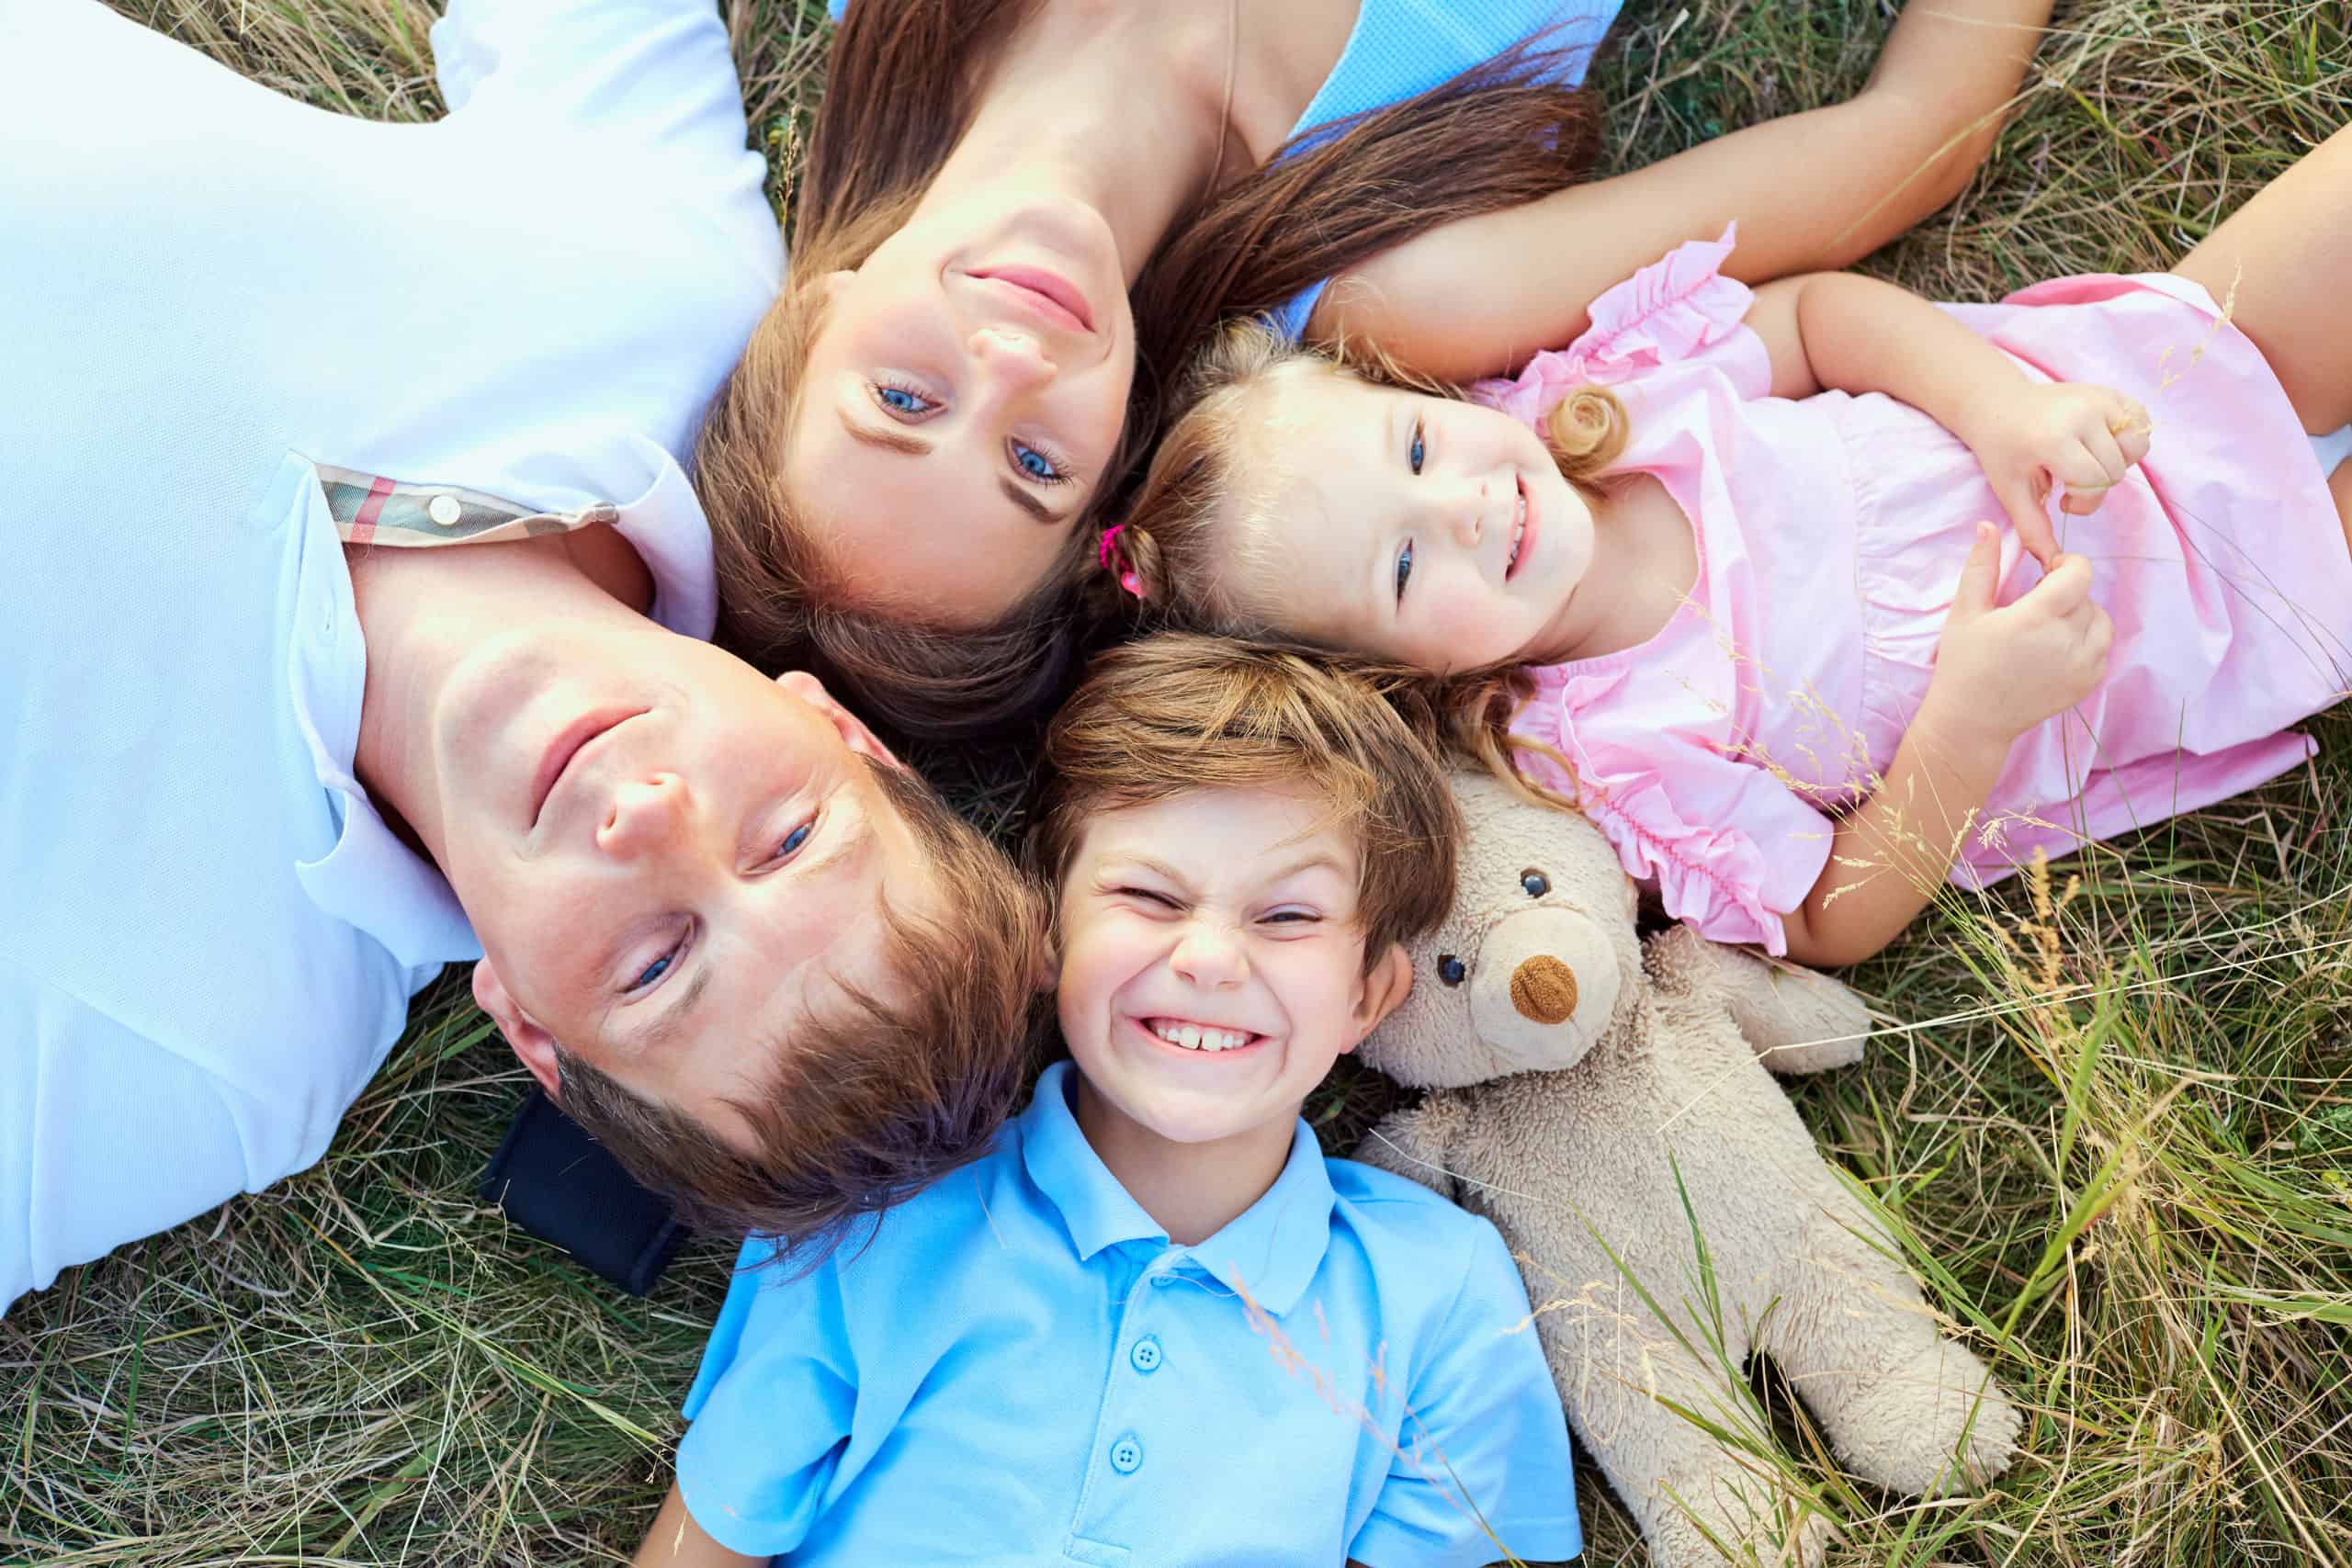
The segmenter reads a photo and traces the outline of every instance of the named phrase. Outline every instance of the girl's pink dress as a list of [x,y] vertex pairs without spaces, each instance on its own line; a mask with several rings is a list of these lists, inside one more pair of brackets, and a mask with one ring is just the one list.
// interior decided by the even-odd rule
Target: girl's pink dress
[[[1514,728],[1573,760],[1573,779],[1538,752],[1520,753],[1532,774],[1575,795],[1615,844],[1628,873],[1657,886],[1668,911],[1715,939],[1786,951],[1781,916],[1801,905],[1826,864],[1836,812],[1871,795],[1924,695],[1950,603],[1978,519],[2003,523],[2001,603],[2011,602],[2040,578],[1968,448],[1924,413],[1882,394],[1772,399],[1765,345],[1743,322],[1750,293],[1717,272],[1734,240],[1689,243],[1594,302],[1591,328],[1566,350],[1539,354],[1516,380],[1484,383],[1480,400],[1533,423],[1577,385],[1609,385],[1627,405],[1633,438],[1621,468],[1655,474],[1693,522],[1701,567],[1690,595],[1656,637],[1623,653],[1542,668]],[[2313,743],[2285,728],[2340,699],[2352,666],[2352,559],[2310,441],[2264,358],[2195,283],[2165,275],[2075,276],[2027,289],[1995,306],[1944,308],[2006,352],[2031,379],[2097,382],[2140,400],[2155,421],[2149,456],[2089,518],[2054,516],[2062,545],[2093,561],[2096,595],[2117,628],[2107,681],[2088,701],[2019,738],[1951,876],[1972,887],[2006,876],[2040,847],[2052,854],[2244,792],[2307,759]]]

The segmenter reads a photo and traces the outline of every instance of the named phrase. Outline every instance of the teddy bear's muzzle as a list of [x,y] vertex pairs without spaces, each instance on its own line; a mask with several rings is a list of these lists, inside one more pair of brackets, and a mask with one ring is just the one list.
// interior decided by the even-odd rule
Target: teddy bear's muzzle
[[1478,951],[1472,1010],[1478,1035],[1510,1064],[1507,1070],[1561,1070],[1579,1060],[1607,1027],[1619,992],[1618,955],[1595,923],[1570,909],[1549,907],[1526,909],[1500,919],[1486,931]]

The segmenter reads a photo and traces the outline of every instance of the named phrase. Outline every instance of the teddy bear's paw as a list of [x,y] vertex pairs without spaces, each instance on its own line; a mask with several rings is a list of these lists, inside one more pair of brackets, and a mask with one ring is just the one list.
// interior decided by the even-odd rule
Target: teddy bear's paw
[[1940,1338],[1860,1391],[1832,1425],[1834,1443],[1841,1460],[1853,1471],[1882,1485],[1911,1495],[1932,1496],[1972,1492],[2005,1471],[2014,1456],[2020,1429],[2020,1418],[1984,1364],[1965,1348]]
[[1719,1480],[1704,1511],[1670,1505],[1646,1533],[1654,1568],[1821,1568],[1833,1533],[1827,1520],[1799,1499],[1784,1494],[1752,1474],[1742,1474],[1737,1481]]

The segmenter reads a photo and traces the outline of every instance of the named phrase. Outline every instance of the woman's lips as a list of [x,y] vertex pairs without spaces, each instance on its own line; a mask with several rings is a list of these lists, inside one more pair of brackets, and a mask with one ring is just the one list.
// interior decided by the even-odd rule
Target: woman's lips
[[1003,285],[1019,291],[1035,302],[1033,308],[1051,317],[1058,324],[1090,334],[1094,331],[1091,308],[1083,292],[1067,278],[1048,269],[1020,264],[970,270],[966,276]]

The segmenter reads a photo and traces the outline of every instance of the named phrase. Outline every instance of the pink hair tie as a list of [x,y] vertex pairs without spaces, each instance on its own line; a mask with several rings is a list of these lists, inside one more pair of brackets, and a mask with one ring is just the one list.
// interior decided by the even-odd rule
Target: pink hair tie
[[1105,529],[1101,534],[1098,545],[1098,561],[1105,570],[1115,571],[1121,587],[1140,601],[1146,597],[1137,573],[1131,566],[1123,570],[1118,568],[1115,541],[1125,526],[1123,523]]

